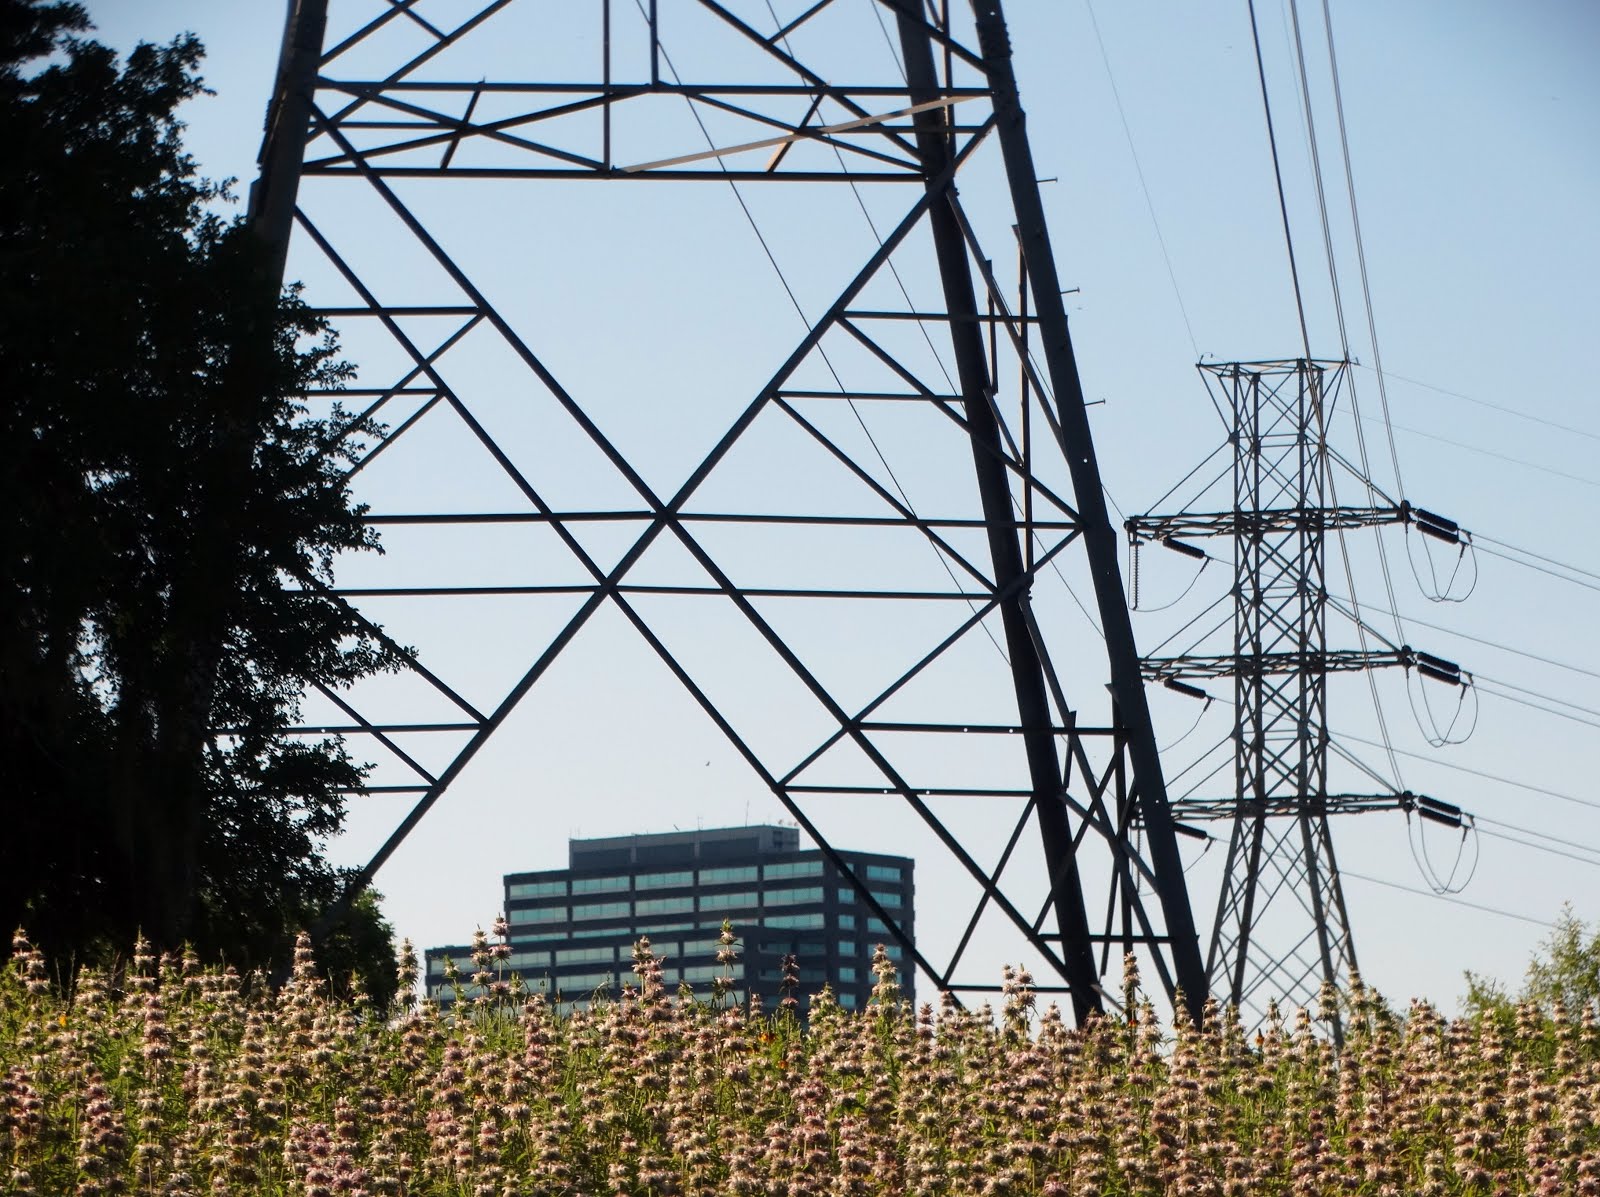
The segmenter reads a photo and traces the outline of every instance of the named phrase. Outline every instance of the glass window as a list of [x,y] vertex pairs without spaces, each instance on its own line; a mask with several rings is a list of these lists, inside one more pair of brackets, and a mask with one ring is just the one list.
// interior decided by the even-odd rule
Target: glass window
[[640,889],[685,887],[693,884],[693,874],[687,871],[642,874],[637,877],[636,887]]
[[637,914],[641,916],[692,912],[694,908],[694,900],[692,896],[636,900],[635,906]]
[[684,924],[662,925],[647,924],[639,928],[638,934],[651,937],[653,941],[660,936],[683,931],[693,930],[693,924]]
[[810,888],[784,889],[767,891],[764,896],[764,905],[771,906],[791,905],[822,901],[824,891],[819,887],[808,887]]
[[609,972],[594,973],[564,976],[558,976],[553,980],[554,987],[569,997],[575,993],[589,993],[602,986],[611,987],[615,984],[615,975]]
[[578,905],[573,907],[573,916],[574,920],[626,917],[629,915],[629,902],[611,902],[586,905]]
[[824,917],[820,912],[812,914],[790,915],[764,915],[760,921],[763,926],[773,928],[815,929],[824,926]]
[[870,881],[886,881],[898,883],[902,880],[902,872],[900,867],[896,866],[874,865],[868,865],[865,869],[865,878]]
[[560,880],[516,883],[508,885],[507,890],[508,898],[512,899],[557,896],[567,896],[567,882],[564,878]]
[[855,930],[856,926],[856,917],[852,914],[840,914],[837,918],[837,923],[840,930]]
[[838,978],[841,983],[848,982],[852,983],[858,981],[858,971],[856,967],[852,966],[840,966],[838,973]]
[[572,884],[572,893],[577,894],[624,891],[629,888],[629,878],[625,876],[606,876],[604,877],[574,878]]
[[[701,869],[699,875],[701,885],[754,882],[757,878],[757,869],[754,865],[742,867],[732,867]],[[769,876],[772,876],[771,870],[773,866],[769,866]]]
[[859,950],[857,942],[853,940],[840,940],[838,944],[839,954],[844,957],[854,957]]
[[741,907],[750,907],[756,905],[756,895],[753,891],[721,894],[705,894],[700,897],[700,907],[701,911],[731,909]]
[[610,937],[631,935],[631,929],[624,927],[618,928],[574,928],[567,935],[567,939]]
[[887,927],[882,921],[874,917],[867,918],[867,929],[870,934],[883,935],[888,935]]
[[616,949],[611,946],[603,947],[577,948],[555,951],[555,961],[557,965],[584,963],[614,963]]
[[846,991],[838,994],[837,999],[841,1007],[848,1010],[857,1008],[857,997],[855,993]]
[[883,907],[893,909],[899,908],[904,904],[901,896],[897,893],[875,890],[870,890],[871,894]]
[[698,940],[684,940],[682,947],[684,956],[712,955],[721,948],[720,942],[715,939],[702,939]]
[[567,915],[567,909],[565,905],[524,909],[514,912],[515,925],[534,923],[565,921]]
[[[693,983],[700,982],[707,982],[716,977],[730,975],[730,972],[726,966],[714,964],[688,967],[683,969],[683,980]],[[743,970],[739,963],[735,962],[731,970],[731,974],[735,978],[741,977]]]
[[537,969],[547,969],[550,965],[550,953],[546,951],[514,951],[507,961],[507,966],[514,970]]
[[769,880],[819,876],[823,875],[823,861],[819,859],[769,864],[765,866],[765,877]]
[[856,892],[853,888],[841,887],[837,891],[837,901],[840,903],[851,904],[856,901]]

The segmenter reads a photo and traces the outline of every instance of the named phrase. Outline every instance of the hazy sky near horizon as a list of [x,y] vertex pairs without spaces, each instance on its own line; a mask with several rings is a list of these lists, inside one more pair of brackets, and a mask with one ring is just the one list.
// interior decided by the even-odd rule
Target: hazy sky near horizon
[[[1458,843],[1440,827],[1420,832],[1396,812],[1340,819],[1334,829],[1362,971],[1386,994],[1455,1002],[1464,968],[1512,979],[1563,902],[1600,921],[1600,792],[1592,780],[1600,735],[1600,545],[1591,518],[1600,486],[1600,416],[1589,358],[1599,324],[1600,8],[1585,3],[1334,3],[1331,9],[1367,272],[1401,477],[1396,479],[1381,414],[1327,78],[1319,5],[1300,5],[1345,321],[1373,479],[1384,493],[1450,516],[1482,537],[1589,571],[1574,583],[1480,552],[1467,601],[1436,605],[1423,594],[1429,563],[1417,537],[1385,532],[1398,630],[1369,532],[1351,541],[1355,586],[1373,627],[1483,677],[1470,740],[1431,747],[1426,695],[1397,672],[1330,685],[1330,725],[1352,756],[1399,784],[1477,814],[1480,834]],[[1023,100],[1073,329],[1106,487],[1120,512],[1145,511],[1223,439],[1193,363],[1297,356],[1300,348],[1245,5],[1014,3],[1008,9]],[[501,873],[564,865],[566,837],[781,818],[776,801],[699,727],[673,722],[654,665],[601,643],[628,630],[617,619],[597,624],[570,663],[573,700],[533,696],[377,878],[398,931],[422,945],[457,941],[497,911]],[[737,208],[702,225],[670,203],[634,212],[596,184],[579,199],[536,192],[523,240],[474,246],[472,227],[518,211],[408,192],[461,240],[451,248],[487,280],[513,270],[576,276],[526,300],[525,314],[567,376],[579,379],[610,355],[635,392],[678,369],[700,382],[661,383],[667,403],[603,411],[651,481],[668,479],[718,425],[717,384],[754,372],[766,328],[750,324],[773,288]],[[101,39],[120,48],[193,30],[206,43],[209,96],[190,106],[188,145],[207,175],[251,179],[281,31],[281,6],[108,0],[88,5]],[[1257,9],[1314,354],[1342,355],[1311,174],[1287,5]],[[1174,607],[1134,618],[1145,651],[1226,592],[1226,565],[1195,576],[1183,558],[1146,551],[1145,605]],[[1169,779],[1196,761],[1191,780],[1224,759],[1228,715],[1161,692],[1151,697]],[[806,306],[828,292],[827,241],[763,195],[755,209]],[[717,336],[703,344],[639,320],[606,324],[618,292],[717,311]],[[398,799],[358,801],[339,858],[361,861],[403,810]],[[431,629],[446,652],[516,658],[515,637],[469,626]],[[423,550],[462,569],[514,569],[507,548],[437,541]],[[1195,851],[1190,881],[1198,922],[1209,927],[1222,844]],[[712,293],[707,258],[721,240],[755,266]],[[1427,894],[1421,859],[1467,883],[1447,901]],[[843,847],[897,849],[866,815]],[[1329,438],[1349,459],[1359,458],[1356,423],[1340,412]],[[867,654],[894,629],[826,629]],[[1374,691],[1397,749],[1398,778],[1379,749]],[[918,877],[932,909],[946,878],[926,863]],[[568,702],[601,712],[580,726],[562,724]],[[1342,788],[1379,788],[1341,761]],[[1354,631],[1331,620],[1330,642],[1354,647]],[[992,198],[978,185],[963,195],[978,211]],[[1330,546],[1330,590],[1347,591]],[[913,488],[923,466],[896,459]],[[1340,499],[1366,501],[1353,483]]]

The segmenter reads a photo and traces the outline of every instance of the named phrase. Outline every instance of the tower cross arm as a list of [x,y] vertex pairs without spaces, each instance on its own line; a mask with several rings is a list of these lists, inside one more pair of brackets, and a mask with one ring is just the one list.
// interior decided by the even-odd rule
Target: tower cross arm
[[1155,542],[1182,552],[1191,547],[1172,541],[1180,537],[1222,536],[1253,537],[1271,534],[1312,533],[1390,524],[1406,524],[1414,521],[1414,511],[1408,503],[1382,506],[1291,507],[1206,513],[1185,511],[1171,514],[1147,514],[1130,517],[1123,523],[1130,543]]
[[1319,795],[1284,794],[1265,799],[1249,799],[1242,803],[1235,797],[1185,797],[1172,802],[1174,816],[1189,823],[1232,819],[1241,815],[1284,816],[1343,814],[1395,810],[1416,814],[1423,819],[1458,828],[1470,822],[1472,816],[1453,804],[1408,790],[1376,793],[1331,793]]
[[1145,681],[1165,683],[1251,675],[1350,672],[1391,666],[1412,667],[1428,654],[1419,654],[1407,645],[1397,649],[1367,650],[1324,650],[1204,655],[1186,654],[1172,657],[1146,658],[1141,663]]

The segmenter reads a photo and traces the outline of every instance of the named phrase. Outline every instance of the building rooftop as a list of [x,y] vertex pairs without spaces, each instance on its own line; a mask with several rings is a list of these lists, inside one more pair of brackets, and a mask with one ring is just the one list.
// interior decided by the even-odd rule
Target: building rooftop
[[569,840],[569,868],[575,870],[626,867],[633,865],[675,864],[795,852],[799,849],[799,832],[796,828],[772,825],[756,825],[584,839]]

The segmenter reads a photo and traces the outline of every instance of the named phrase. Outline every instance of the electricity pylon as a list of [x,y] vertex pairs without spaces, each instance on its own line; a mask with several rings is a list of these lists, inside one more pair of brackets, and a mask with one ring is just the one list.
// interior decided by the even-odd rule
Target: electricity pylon
[[1422,818],[1460,828],[1460,809],[1412,792],[1330,793],[1328,773],[1327,675],[1399,665],[1451,686],[1463,683],[1459,666],[1403,645],[1338,650],[1328,646],[1327,533],[1362,527],[1411,523],[1428,536],[1459,543],[1454,524],[1405,503],[1361,507],[1329,505],[1331,459],[1325,427],[1345,384],[1349,363],[1300,360],[1201,364],[1202,376],[1230,426],[1233,504],[1230,511],[1142,515],[1125,521],[1132,546],[1155,542],[1195,558],[1207,556],[1191,539],[1208,536],[1231,537],[1234,550],[1232,652],[1145,659],[1145,676],[1181,692],[1205,697],[1197,682],[1231,676],[1234,686],[1234,794],[1227,798],[1186,798],[1172,802],[1176,816],[1183,821],[1226,820],[1232,824],[1207,964],[1212,993],[1258,1016],[1269,1001],[1310,1007],[1324,983],[1343,985],[1357,961],[1329,824],[1329,815],[1383,809],[1413,810]]
[[[1082,1017],[1101,1006],[1112,949],[1145,951],[1163,985],[1198,1009],[1206,984],[1082,394],[998,0],[976,0],[969,18],[918,0],[737,6],[706,0],[566,5],[295,0],[250,217],[312,304],[373,351],[350,398],[389,429],[356,462],[361,486],[403,457],[405,478],[374,493],[372,523],[386,534],[441,528],[480,537],[508,527],[539,532],[539,555],[488,549],[512,576],[483,586],[451,572],[326,592],[375,625],[366,604],[428,598],[453,622],[479,620],[473,601],[560,597],[569,604],[487,701],[452,680],[475,662],[419,651],[412,668],[427,701],[379,716],[357,695],[323,694],[335,717],[303,730],[359,737],[393,781],[367,787],[414,803],[357,879],[370,879],[529,695],[553,684],[559,658],[608,611],[650,649],[695,707],[849,880],[870,916],[939,987],[971,988],[956,967],[993,915],[1036,951]],[[609,265],[568,260],[569,240],[671,213],[690,236],[696,205],[716,204],[715,242],[694,273],[759,240],[765,261],[725,285],[742,291],[771,266],[783,288],[772,314],[674,380],[670,351],[649,375],[651,408],[607,378],[669,317],[692,323],[702,292],[686,277],[677,303],[638,303],[619,281],[577,333],[595,344],[583,362],[553,330]],[[850,813],[895,806],[945,857],[922,874],[968,882],[976,901],[947,928],[904,922],[833,851],[826,814],[843,803]],[[628,420],[660,419],[660,405],[697,420],[757,351],[778,347],[706,446],[678,469],[647,461]],[[851,670],[874,672],[870,685],[829,675],[834,645],[808,639],[791,603],[824,609],[832,630],[895,611],[894,632],[927,631],[920,649],[893,660],[857,653]],[[1103,632],[1092,655],[1067,652],[1059,587],[1069,569],[1088,581]],[[668,601],[702,601],[712,654],[691,646]],[[1005,209],[998,222],[962,204],[958,177]],[[730,653],[758,656],[770,684],[724,668]],[[1108,717],[1082,721],[1078,701],[1110,685]],[[998,269],[978,237],[996,229],[1016,270]],[[434,444],[465,439],[480,465],[463,469]],[[835,199],[856,222],[853,239],[832,235]],[[779,546],[798,528],[822,547],[789,553]],[[962,756],[986,762],[975,780],[948,765]],[[492,238],[476,257],[459,248],[471,234]],[[577,219],[552,216],[580,188]],[[775,335],[800,317],[797,341]]]

